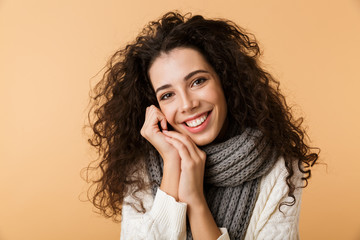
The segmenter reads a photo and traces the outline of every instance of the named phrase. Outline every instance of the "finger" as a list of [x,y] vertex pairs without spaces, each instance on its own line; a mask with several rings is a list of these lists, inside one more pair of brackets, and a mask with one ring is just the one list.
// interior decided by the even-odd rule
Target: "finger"
[[149,123],[149,122],[151,114],[150,110],[150,106],[149,105],[146,109],[145,114],[145,118],[144,125],[150,124]]
[[161,120],[161,124],[162,130],[167,130],[167,121],[165,117]]
[[202,159],[204,154],[203,153],[192,140],[190,137],[183,134],[179,133],[175,131],[167,131],[163,133],[169,137],[176,139],[184,144],[187,148],[190,154],[191,158],[197,161],[197,160]]
[[[167,130],[167,121],[164,115],[159,111],[155,113],[156,117],[156,119],[155,123],[158,129],[158,124],[160,121],[160,125],[162,129],[163,130]],[[160,132],[160,129],[159,130]]]
[[[160,122],[161,127],[166,129],[167,127],[167,122],[165,117],[163,113],[157,108],[153,105],[152,104],[149,108],[149,112],[148,116],[149,124],[158,129],[158,123]],[[160,129],[159,130],[160,132]]]
[[149,141],[152,142],[151,138],[152,139],[159,134],[163,136],[164,138],[164,136],[160,130],[159,125],[159,121],[160,123],[165,121],[165,125],[166,123],[166,119],[162,112],[154,106],[153,105],[148,107],[147,107],[146,111],[145,120],[142,128],[140,134],[144,137]]
[[189,136],[183,134],[176,131],[166,131],[166,135],[171,138],[174,138],[182,142],[186,143],[186,145],[189,145],[190,148],[191,145],[196,146],[196,145]]
[[187,147],[180,141],[174,138],[168,137],[166,136],[165,138],[167,142],[168,142],[177,150],[179,154],[181,159],[185,161],[191,160],[192,159],[189,152]]
[[160,109],[153,105],[150,106],[150,107],[153,114],[155,114],[157,120],[156,123],[157,125],[159,121],[160,123],[160,127],[161,125],[162,130],[167,130],[167,121],[165,116],[161,111]]

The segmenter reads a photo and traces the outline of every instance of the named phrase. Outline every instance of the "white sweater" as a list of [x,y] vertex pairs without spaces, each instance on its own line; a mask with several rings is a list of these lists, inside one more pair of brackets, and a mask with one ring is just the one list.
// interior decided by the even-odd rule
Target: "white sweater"
[[[288,240],[299,239],[298,225],[300,209],[301,196],[302,188],[297,188],[294,193],[296,200],[295,206],[290,206],[283,205],[280,212],[278,207],[280,203],[286,201],[290,202],[292,199],[287,197],[288,189],[286,182],[287,171],[284,163],[284,159],[280,158],[269,173],[262,178],[259,191],[252,215],[245,236],[245,240],[262,239],[276,240],[277,239],[284,239]],[[139,213],[129,205],[124,205],[122,210],[121,231],[120,240],[139,240],[141,239],[156,240],[160,239],[173,240],[177,239],[182,240],[186,240],[186,212],[187,204],[179,202],[158,188],[155,198],[153,198],[150,190],[138,194],[143,200],[146,213]],[[294,179],[296,187],[301,186],[301,171],[295,171]],[[226,229],[219,227],[222,234],[217,240],[225,240],[230,239]],[[132,202],[135,200],[127,198],[126,201]]]

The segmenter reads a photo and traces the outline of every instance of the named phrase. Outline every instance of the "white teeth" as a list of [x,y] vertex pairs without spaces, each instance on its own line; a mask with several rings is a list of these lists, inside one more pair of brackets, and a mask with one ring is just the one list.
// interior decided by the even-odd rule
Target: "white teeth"
[[206,120],[207,116],[207,114],[204,115],[196,119],[190,121],[186,121],[187,126],[192,127],[196,127],[200,125]]

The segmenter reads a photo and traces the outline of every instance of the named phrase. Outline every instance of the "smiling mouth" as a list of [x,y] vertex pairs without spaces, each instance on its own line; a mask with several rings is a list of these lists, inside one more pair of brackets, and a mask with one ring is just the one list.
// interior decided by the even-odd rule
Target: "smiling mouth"
[[209,112],[207,112],[197,118],[189,121],[186,121],[185,123],[188,127],[193,128],[200,126],[207,118],[209,114]]

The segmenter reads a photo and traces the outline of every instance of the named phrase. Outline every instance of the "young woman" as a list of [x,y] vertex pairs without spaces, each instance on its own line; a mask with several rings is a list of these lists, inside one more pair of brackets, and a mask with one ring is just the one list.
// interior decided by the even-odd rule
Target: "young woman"
[[117,219],[121,216],[121,239],[297,239],[301,191],[310,177],[310,167],[315,163],[318,157],[304,141],[305,131],[300,127],[302,119],[294,120],[276,81],[259,64],[258,59],[260,52],[258,45],[252,37],[231,21],[205,19],[201,16],[182,15],[171,11],[157,21],[150,22],[134,42],[114,54],[101,82],[96,86],[90,121],[94,133],[90,143],[99,150],[100,162],[97,166],[101,174],[95,182],[97,188],[91,199],[94,204],[105,216]]

